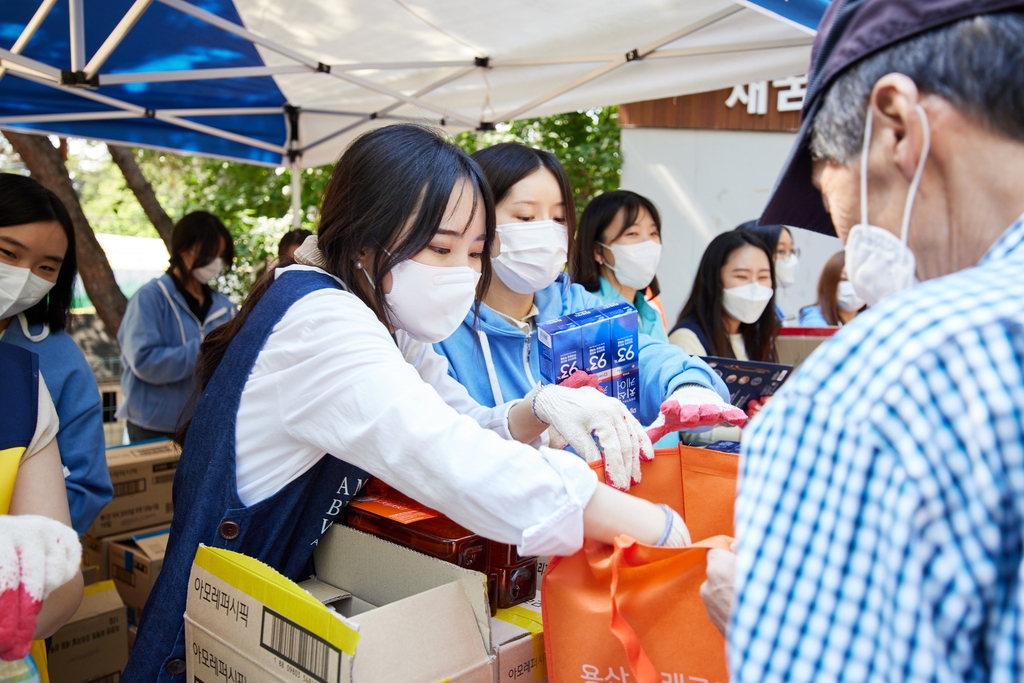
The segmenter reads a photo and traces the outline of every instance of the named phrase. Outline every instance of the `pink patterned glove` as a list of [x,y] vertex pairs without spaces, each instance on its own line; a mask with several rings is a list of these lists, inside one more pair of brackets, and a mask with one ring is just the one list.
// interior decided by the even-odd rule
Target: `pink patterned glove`
[[0,515],[0,659],[8,661],[21,659],[28,655],[36,626],[36,620],[45,599],[52,591],[70,581],[79,570],[82,547],[73,529],[50,518],[34,515]]
[[666,401],[662,404],[659,417],[646,431],[652,442],[656,442],[668,433],[685,429],[714,426],[723,422],[742,427],[749,418],[744,411],[723,401],[715,391],[696,384],[687,384],[676,389]]

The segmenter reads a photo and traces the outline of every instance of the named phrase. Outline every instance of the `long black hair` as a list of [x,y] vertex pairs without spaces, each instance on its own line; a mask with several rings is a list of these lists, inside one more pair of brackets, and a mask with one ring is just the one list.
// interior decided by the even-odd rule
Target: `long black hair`
[[[659,212],[651,201],[638,193],[626,190],[616,190],[599,195],[588,204],[581,217],[575,240],[575,256],[570,262],[570,274],[573,281],[582,285],[589,291],[595,292],[600,289],[601,271],[594,254],[597,242],[612,243],[639,219],[641,211],[645,210],[651,217],[661,236],[661,221]],[[615,219],[620,210],[624,210],[624,222],[615,236],[602,240],[602,235]],[[648,286],[654,296],[660,295],[660,289],[656,276]]]
[[[491,276],[490,252],[495,234],[494,200],[482,172],[471,158],[433,129],[408,123],[375,129],[357,138],[342,155],[334,169],[322,203],[317,243],[325,258],[327,271],[349,285],[349,291],[363,301],[383,324],[390,320],[383,285],[384,278],[394,266],[426,248],[442,224],[452,191],[464,180],[473,202],[473,217],[482,210],[486,225],[478,293],[486,290]],[[203,342],[196,370],[198,396],[212,376],[234,336],[240,330],[258,301],[274,282],[276,266],[266,272],[247,297],[237,317],[212,331]],[[366,271],[374,274],[374,287],[370,291],[360,285]],[[357,261],[372,253],[373,269],[360,270]],[[187,423],[176,437],[182,443],[188,427]]]
[[792,234],[787,227],[779,224],[759,225],[757,220],[752,220],[739,225],[736,230],[745,231],[759,238],[768,247],[773,263],[777,252],[778,244],[782,231],[787,231],[792,239]]
[[503,201],[513,186],[528,176],[542,169],[550,171],[557,180],[565,209],[565,217],[568,235],[568,262],[573,263],[573,239],[577,226],[577,215],[570,181],[564,168],[552,153],[516,143],[501,143],[477,151],[472,157],[482,170],[492,191],[496,205]]
[[76,245],[73,223],[69,213],[57,195],[32,178],[14,174],[0,173],[0,228],[40,222],[58,222],[66,235],[68,246],[54,286],[41,301],[24,312],[29,324],[46,324],[52,332],[63,331],[67,326],[77,272]]
[[[216,258],[223,257],[226,269],[230,269],[234,258],[234,248],[232,236],[220,218],[206,211],[195,211],[184,216],[173,227],[171,239],[170,269],[178,269],[182,274],[189,275],[181,255],[195,246],[199,246],[192,263],[191,270],[206,266]],[[222,251],[221,240],[225,245]]]
[[[775,283],[774,260],[766,244],[751,233],[743,230],[734,230],[720,234],[713,239],[703,254],[690,295],[677,320],[677,327],[688,318],[693,317],[704,331],[712,347],[705,350],[712,356],[733,357],[728,335],[724,325],[723,288],[721,271],[732,253],[745,246],[753,246],[766,253],[771,271],[773,289]],[[748,357],[753,361],[773,362],[777,360],[775,341],[779,327],[774,305],[775,301],[773,294],[757,322],[751,324],[741,323],[739,329],[743,339]]]

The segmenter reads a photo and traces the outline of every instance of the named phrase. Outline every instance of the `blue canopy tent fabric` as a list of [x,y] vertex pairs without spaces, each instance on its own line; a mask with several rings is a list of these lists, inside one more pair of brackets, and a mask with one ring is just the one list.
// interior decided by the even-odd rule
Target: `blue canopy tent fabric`
[[492,128],[496,123],[603,105],[679,95],[806,72],[815,27],[829,0],[597,0],[548,4],[541,15],[532,0],[507,0],[498,6],[473,0],[428,0],[375,3],[337,0],[0,0],[0,127],[275,165],[306,167],[332,162],[352,137],[370,127],[398,121],[421,121],[456,131]]

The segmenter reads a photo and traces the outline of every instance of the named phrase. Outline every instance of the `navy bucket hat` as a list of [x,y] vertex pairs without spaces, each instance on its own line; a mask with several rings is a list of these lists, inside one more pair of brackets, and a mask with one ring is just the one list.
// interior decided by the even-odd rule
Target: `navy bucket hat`
[[834,0],[823,15],[813,46],[800,131],[759,223],[788,225],[835,236],[835,230],[820,193],[812,184],[812,161],[810,151],[810,128],[829,87],[846,68],[880,50],[912,37],[973,16],[1013,10],[1024,10],[1024,0]]

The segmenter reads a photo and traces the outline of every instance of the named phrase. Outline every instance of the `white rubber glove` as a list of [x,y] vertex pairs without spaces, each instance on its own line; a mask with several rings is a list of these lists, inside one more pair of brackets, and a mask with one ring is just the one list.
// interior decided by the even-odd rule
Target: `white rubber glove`
[[687,429],[713,426],[723,422],[742,427],[749,417],[743,411],[727,403],[714,391],[697,384],[686,384],[676,389],[662,404],[659,417],[647,430],[649,438],[655,443],[667,433]]
[[540,385],[523,399],[531,402],[534,414],[540,421],[553,427],[588,463],[603,459],[606,483],[620,490],[627,490],[641,480],[640,460],[649,461],[653,458],[653,445],[644,430],[621,401],[607,396],[590,387],[570,388],[553,385]]
[[736,556],[734,552],[718,549],[710,549],[707,555],[706,581],[700,586],[700,594],[705,604],[710,619],[723,635],[725,635],[734,598],[734,586],[736,570]]
[[8,661],[22,659],[29,653],[36,625],[36,620],[45,598],[56,589],[70,581],[80,569],[81,545],[73,529],[50,518],[34,515],[1,515],[0,520],[0,659]]
[[658,505],[666,512],[666,527],[661,538],[656,544],[657,546],[668,547],[688,547],[692,543],[690,534],[686,525],[682,517],[667,505],[662,504]]

